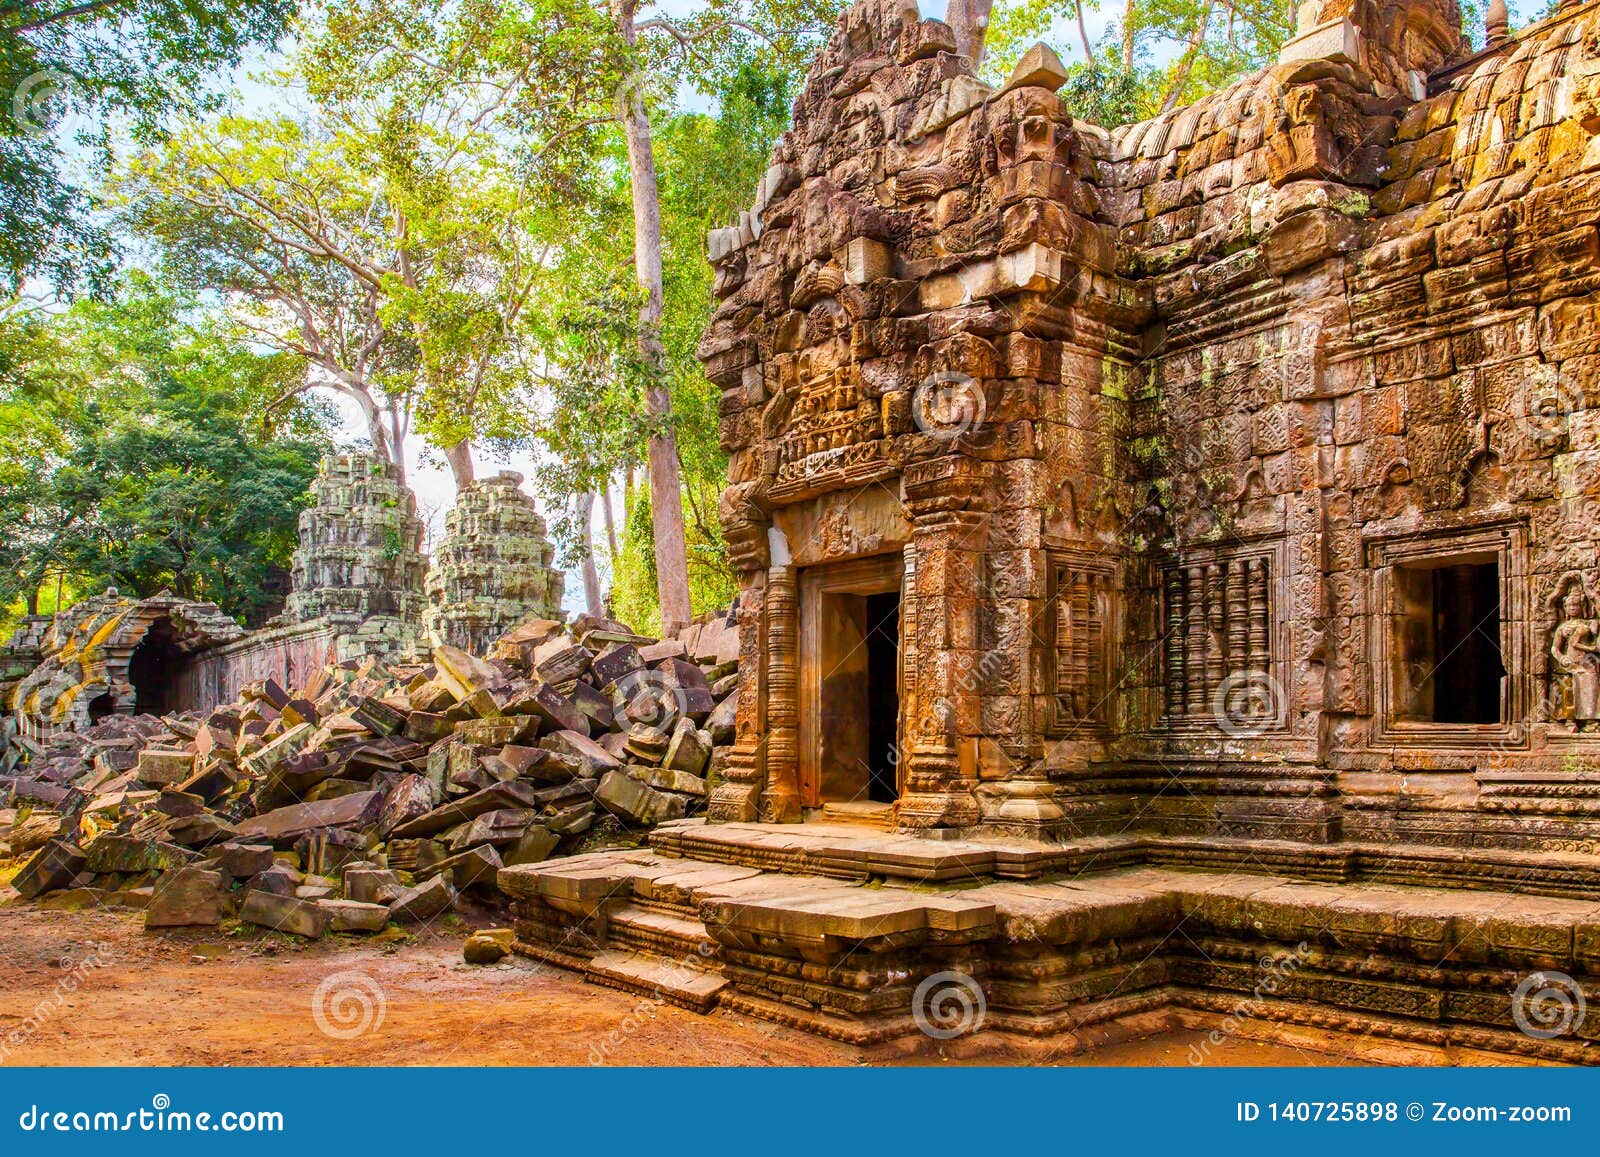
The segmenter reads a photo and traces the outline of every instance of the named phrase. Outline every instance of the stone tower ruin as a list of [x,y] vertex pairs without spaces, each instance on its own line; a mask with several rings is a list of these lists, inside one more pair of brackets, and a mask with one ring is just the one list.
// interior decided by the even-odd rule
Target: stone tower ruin
[[462,487],[446,520],[446,530],[434,553],[425,583],[429,604],[423,616],[430,642],[449,644],[477,653],[522,620],[534,616],[560,620],[565,577],[554,564],[554,549],[547,537],[547,527],[532,498],[521,490],[522,474],[505,471]]

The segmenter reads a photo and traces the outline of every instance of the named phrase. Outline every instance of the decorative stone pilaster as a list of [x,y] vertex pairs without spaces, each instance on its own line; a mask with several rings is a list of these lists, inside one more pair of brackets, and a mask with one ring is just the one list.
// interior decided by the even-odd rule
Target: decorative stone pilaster
[[738,577],[740,591],[736,611],[739,629],[741,677],[738,692],[734,747],[724,771],[724,781],[714,787],[708,802],[708,817],[715,822],[750,822],[759,818],[761,795],[767,781],[768,743],[767,699],[770,681],[767,669],[769,609],[767,599],[767,572],[771,559],[768,511],[761,481],[730,484],[719,502],[719,512],[730,563]]
[[975,643],[977,604],[983,592],[987,518],[993,504],[987,464],[958,452],[907,466],[903,476],[903,498],[914,523],[909,556],[914,560],[907,621],[915,624],[914,678],[906,680],[910,693],[901,707],[906,720],[907,764],[905,791],[897,806],[897,823],[903,827],[963,827],[977,824],[980,814],[977,800],[981,675]]
[[532,498],[521,490],[522,474],[506,471],[462,487],[446,520],[445,532],[436,549],[425,582],[428,603],[423,622],[431,643],[444,643],[476,653],[524,619],[535,616],[560,619],[565,576],[554,565],[554,549],[547,537],[547,527]]
[[340,638],[339,659],[414,650],[420,642],[425,561],[421,553],[423,528],[412,492],[401,482],[397,468],[365,455],[326,456],[312,485],[313,503],[299,518],[299,545],[292,562],[293,588],[283,620],[291,624],[320,618],[352,628]]
[[774,564],[767,573],[766,594],[767,618],[767,722],[765,772],[765,786],[760,798],[760,818],[765,822],[793,822],[801,819],[801,797],[799,787],[799,656],[798,587],[794,567]]

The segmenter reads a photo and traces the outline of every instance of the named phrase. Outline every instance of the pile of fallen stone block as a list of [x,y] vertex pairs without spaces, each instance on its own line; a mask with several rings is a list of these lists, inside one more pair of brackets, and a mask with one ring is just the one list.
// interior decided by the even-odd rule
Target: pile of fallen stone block
[[497,903],[496,874],[503,867],[637,839],[638,830],[701,810],[731,745],[738,656],[736,628],[718,615],[667,641],[637,635],[620,623],[581,617],[570,626],[541,618],[521,623],[480,657],[449,646],[436,646],[426,664],[353,660],[324,667],[292,692],[270,680],[247,688],[238,701],[210,712],[109,718],[82,733],[57,733],[12,776],[0,777],[11,807],[0,813],[0,854],[26,859],[11,883],[26,898],[73,888],[87,901],[144,909],[147,927],[216,925],[229,918],[310,938],[431,920],[452,909],[464,894]]

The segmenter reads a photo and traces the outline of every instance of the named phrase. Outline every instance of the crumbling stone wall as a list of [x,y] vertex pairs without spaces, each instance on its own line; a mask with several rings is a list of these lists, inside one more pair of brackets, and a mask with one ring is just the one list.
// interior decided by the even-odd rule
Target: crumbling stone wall
[[565,576],[554,565],[554,550],[534,500],[521,490],[522,475],[506,471],[462,487],[446,520],[445,532],[435,550],[425,584],[429,604],[423,615],[428,637],[434,644],[445,643],[477,654],[526,617],[560,619]]
[[29,643],[36,649],[36,664],[10,687],[4,704],[7,729],[40,738],[58,730],[86,730],[92,720],[113,714],[130,715],[135,709],[136,691],[129,666],[139,646],[154,629],[163,630],[179,663],[208,648],[242,638],[245,631],[213,604],[185,600],[164,592],[146,599],[128,598],[112,588],[102,595],[85,600],[47,621],[41,632],[38,620],[26,620],[12,640],[13,649]]
[[[740,735],[713,818],[798,818],[804,757],[799,707],[809,671],[798,594],[809,567],[889,553],[903,560],[898,823],[1066,835],[1139,829],[1184,836],[1379,839],[1560,849],[1592,841],[1600,618],[1592,414],[1600,215],[1600,8],[1572,8],[1470,57],[1447,1],[1307,5],[1279,63],[1189,107],[1110,133],[1070,117],[1059,99],[1060,62],[1036,48],[998,92],[978,81],[944,25],[879,0],[849,9],[813,70],[749,214],[710,237],[719,305],[700,351],[719,387],[730,476],[722,516],[742,585]],[[1455,720],[1422,710],[1447,656],[1432,618],[1451,570],[1485,577],[1493,651],[1504,665],[1494,718]]]

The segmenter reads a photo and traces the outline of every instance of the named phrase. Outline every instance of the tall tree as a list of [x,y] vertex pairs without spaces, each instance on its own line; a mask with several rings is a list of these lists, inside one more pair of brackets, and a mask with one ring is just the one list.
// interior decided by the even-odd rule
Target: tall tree
[[294,0],[10,0],[0,7],[0,90],[9,96],[9,115],[0,115],[0,288],[14,290],[30,275],[43,274],[65,290],[86,283],[104,287],[112,273],[112,239],[90,217],[87,194],[63,173],[63,151],[55,131],[65,114],[77,114],[89,157],[104,151],[112,119],[126,122],[136,138],[151,140],[174,109],[204,107],[217,97],[207,83],[218,71],[238,64],[248,47],[274,43],[294,9]]
[[[225,320],[187,307],[144,277],[133,275],[111,302],[81,302],[62,315],[30,321],[34,339],[20,342],[16,323],[0,325],[0,346],[17,354],[0,384],[0,514],[26,542],[19,551],[0,543],[0,594],[29,599],[47,573],[68,575],[83,590],[110,583],[145,595],[165,586],[184,596],[214,600],[231,614],[256,619],[269,607],[272,574],[282,572],[296,543],[296,524],[320,455],[331,447],[328,411],[297,404],[268,418],[265,404],[305,369],[293,356],[261,353]],[[30,483],[26,492],[10,483],[24,475]]]
[[164,271],[174,282],[196,293],[210,291],[224,295],[236,319],[269,345],[303,359],[311,372],[291,384],[276,404],[285,404],[304,390],[322,386],[354,402],[362,413],[373,454],[403,467],[403,442],[409,423],[416,350],[403,333],[393,333],[382,317],[385,280],[399,264],[392,214],[356,141],[306,120],[225,116],[213,122],[194,121],[132,161],[118,184],[134,228],[158,243]]
[[[568,198],[548,196],[518,171],[514,147],[525,105],[543,98],[529,87],[536,70],[573,70],[582,60],[550,60],[554,22],[543,6],[463,0],[335,0],[309,32],[296,65],[322,117],[371,160],[371,177],[389,212],[396,261],[384,278],[383,319],[415,344],[419,430],[446,456],[458,487],[474,479],[473,442],[516,444],[525,437],[524,318],[546,276],[555,249],[571,240],[560,215]],[[574,30],[568,26],[557,39],[570,48]]]
[[622,131],[632,222],[632,267],[639,293],[636,339],[645,418],[649,426],[647,447],[654,572],[663,631],[688,622],[693,610],[684,509],[685,485],[669,358],[662,331],[667,310],[663,250],[662,193],[652,118],[671,110],[670,95],[681,85],[695,86],[711,97],[752,54],[760,54],[797,72],[830,28],[839,5],[833,0],[718,0],[679,17],[645,11],[651,6],[636,0],[608,0],[597,12],[609,19],[608,27],[593,29],[594,42],[605,49],[605,67],[594,70],[576,98],[543,116],[540,150],[572,137],[603,135],[612,118]]

